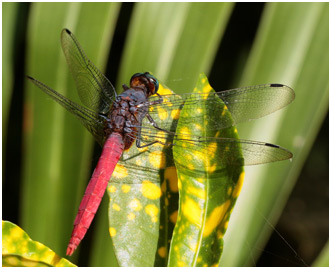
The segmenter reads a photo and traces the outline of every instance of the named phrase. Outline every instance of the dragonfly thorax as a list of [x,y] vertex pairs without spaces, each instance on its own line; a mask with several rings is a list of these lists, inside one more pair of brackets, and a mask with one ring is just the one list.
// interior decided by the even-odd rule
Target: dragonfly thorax
[[124,92],[118,95],[113,105],[109,114],[109,118],[107,126],[105,132],[107,136],[114,132],[116,132],[122,135],[125,145],[125,149],[130,148],[137,135],[137,126],[141,126],[141,121],[145,116],[147,112],[147,105],[145,109],[143,104],[147,102],[147,98],[144,92],[139,88],[126,88]]

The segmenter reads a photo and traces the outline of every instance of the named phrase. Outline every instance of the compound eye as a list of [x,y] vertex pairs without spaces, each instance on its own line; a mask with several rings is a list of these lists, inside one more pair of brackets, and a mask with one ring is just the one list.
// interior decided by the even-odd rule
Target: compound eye
[[130,80],[130,86],[133,87],[137,86],[141,84],[140,80],[141,76],[145,75],[142,73],[137,73],[133,75]]
[[156,94],[159,88],[159,83],[157,79],[152,75],[146,72],[145,74],[149,81],[149,88],[151,92],[151,94]]

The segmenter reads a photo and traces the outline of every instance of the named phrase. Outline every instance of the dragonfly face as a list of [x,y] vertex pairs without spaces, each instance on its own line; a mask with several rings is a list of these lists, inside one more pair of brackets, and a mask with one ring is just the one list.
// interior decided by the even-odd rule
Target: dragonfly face
[[159,87],[159,83],[157,79],[152,75],[148,72],[144,72],[146,73],[137,73],[132,76],[130,81],[130,85],[132,88],[137,87],[143,87],[141,86],[147,87],[145,88],[149,90],[146,93],[148,97],[152,95],[157,93]]

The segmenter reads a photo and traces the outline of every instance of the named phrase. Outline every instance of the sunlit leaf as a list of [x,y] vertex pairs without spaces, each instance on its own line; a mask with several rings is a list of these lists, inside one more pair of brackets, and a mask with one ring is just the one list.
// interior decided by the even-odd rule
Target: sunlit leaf
[[[230,215],[240,191],[244,178],[243,165],[227,165],[226,148],[218,147],[211,142],[203,143],[199,146],[203,150],[198,150],[194,144],[193,148],[189,141],[183,140],[176,141],[174,148],[174,157],[178,175],[179,196],[180,198],[178,216],[171,243],[168,266],[207,266],[218,265],[223,249],[223,237],[227,228]],[[233,122],[229,111],[221,99],[212,107],[207,105],[208,97],[205,101],[201,99],[197,105],[200,109],[186,111],[186,106],[182,109],[177,128],[177,133],[184,136],[188,134],[203,138],[208,137],[215,137],[238,138],[236,128],[232,127],[221,130],[216,130],[209,127],[211,121],[219,119],[220,115]],[[208,93],[213,91],[205,75],[201,74],[194,92]],[[185,116],[193,117],[187,113],[197,113],[197,121],[186,124]],[[242,159],[239,143],[236,149],[232,148],[231,154],[235,155],[238,160]],[[204,117],[199,116],[202,112]]]
[[[77,212],[79,202],[83,195],[86,182],[90,176],[91,158],[93,139],[73,116],[47,97],[29,81],[26,80],[25,109],[25,128],[23,133],[25,149],[25,157],[22,190],[23,188],[21,215],[23,226],[27,227],[33,237],[49,245],[59,253],[64,255],[70,236],[74,219]],[[31,3],[27,37],[27,66],[26,73],[41,81],[74,101],[78,101],[74,83],[64,58],[60,42],[61,31],[65,26],[75,33],[89,58],[103,71],[108,57],[110,43],[119,9],[119,3]],[[98,266],[102,261],[107,260],[105,264],[109,264],[108,255],[102,255],[103,259],[98,258]],[[111,247],[109,237],[107,246]],[[50,229],[54,224],[57,229]],[[102,250],[106,250],[105,243]]]
[[[287,108],[268,117],[237,126],[241,138],[266,141],[284,146],[293,152],[293,161],[263,165],[246,169],[246,179],[229,225],[229,230],[225,237],[225,244],[224,253],[220,266],[240,266],[255,265],[257,259],[265,245],[284,206],[293,188],[322,122],[328,110],[329,82],[329,62],[328,58],[329,46],[328,38],[329,30],[329,3],[270,3],[266,4],[255,40],[240,86],[264,83],[283,83],[293,88],[296,94],[296,100]],[[292,255],[296,265],[305,265],[301,259],[295,259],[298,255],[284,245]]]
[[48,266],[65,267],[71,267],[76,266],[65,259],[60,257],[53,251],[44,245],[39,242],[32,240],[21,228],[14,224],[10,222],[6,221],[2,221],[2,266],[21,267],[44,267]]
[[[170,148],[159,143],[150,146],[141,148],[137,148],[135,144],[127,151],[123,155],[115,170],[107,190],[110,198],[109,211],[109,232],[113,239],[115,252],[120,266],[162,266],[166,265],[167,259],[168,247],[174,225],[175,218],[171,217],[177,209],[177,202],[178,196],[176,171],[174,165]],[[158,93],[163,94],[172,94],[173,92],[161,84]],[[157,123],[161,118],[154,118]],[[170,121],[173,115],[168,115]]]

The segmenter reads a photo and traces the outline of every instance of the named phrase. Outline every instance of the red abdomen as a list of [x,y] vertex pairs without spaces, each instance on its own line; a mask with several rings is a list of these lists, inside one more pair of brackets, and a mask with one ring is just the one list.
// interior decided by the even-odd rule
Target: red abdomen
[[114,169],[124,149],[124,144],[122,136],[118,133],[112,133],[105,142],[100,158],[87,187],[84,195],[79,207],[78,213],[75,219],[72,234],[67,249],[67,255],[71,256],[85,235],[92,221],[99,206]]

